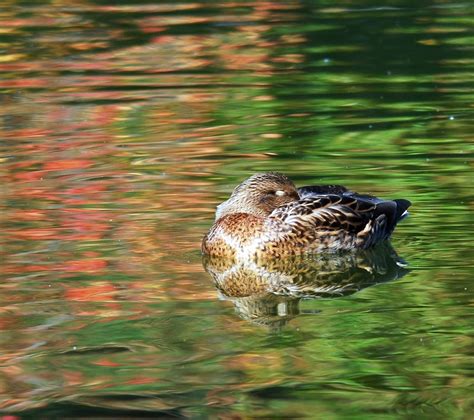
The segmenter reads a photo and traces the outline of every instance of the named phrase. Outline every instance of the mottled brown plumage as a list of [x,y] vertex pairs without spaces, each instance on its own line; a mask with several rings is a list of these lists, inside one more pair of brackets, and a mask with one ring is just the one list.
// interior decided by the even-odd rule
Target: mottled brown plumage
[[230,198],[217,207],[215,224],[203,240],[202,249],[204,254],[219,258],[264,260],[284,256],[324,251],[350,250],[359,248],[364,249],[388,238],[399,220],[406,216],[410,202],[406,200],[382,200],[372,196],[354,193],[341,186],[311,186],[298,189],[286,176],[276,173],[255,174],[235,188]]

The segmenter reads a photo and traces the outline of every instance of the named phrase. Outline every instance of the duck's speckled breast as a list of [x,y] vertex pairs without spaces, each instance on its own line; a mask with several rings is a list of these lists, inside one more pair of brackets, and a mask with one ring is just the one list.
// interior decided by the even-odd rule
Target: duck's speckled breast
[[211,255],[215,257],[232,258],[237,258],[241,256],[242,252],[249,253],[255,252],[258,247],[261,243],[265,230],[265,219],[246,213],[235,213],[223,217],[217,221],[209,232],[204,238],[202,244],[202,252],[207,255]]

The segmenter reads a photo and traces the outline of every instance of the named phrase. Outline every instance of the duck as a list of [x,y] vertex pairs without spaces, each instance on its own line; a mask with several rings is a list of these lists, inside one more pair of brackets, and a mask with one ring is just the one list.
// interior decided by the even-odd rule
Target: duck
[[389,239],[397,224],[408,215],[408,209],[412,203],[405,199],[384,200],[371,195],[354,192],[341,185],[318,185],[298,187],[285,175],[277,172],[256,173],[236,186],[229,199],[217,206],[214,224],[202,240],[201,251],[206,256],[236,260],[265,260],[312,253],[344,251],[369,248]]

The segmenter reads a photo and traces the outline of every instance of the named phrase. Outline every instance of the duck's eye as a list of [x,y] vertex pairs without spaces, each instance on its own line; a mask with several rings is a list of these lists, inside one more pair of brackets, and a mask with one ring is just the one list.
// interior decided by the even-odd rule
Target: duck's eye
[[286,192],[282,190],[276,190],[275,193],[275,195],[280,197],[286,195]]

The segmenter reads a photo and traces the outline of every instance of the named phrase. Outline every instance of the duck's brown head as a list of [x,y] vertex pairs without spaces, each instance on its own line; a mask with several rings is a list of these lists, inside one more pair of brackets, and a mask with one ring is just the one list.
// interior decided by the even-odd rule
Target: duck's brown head
[[300,198],[296,188],[292,181],[283,174],[270,172],[272,173],[259,173],[252,176],[243,182],[235,188],[230,198],[217,207],[216,216],[217,220],[229,214],[240,213],[246,213],[254,215],[258,217],[265,217],[270,214],[273,210],[280,206],[294,201]]

